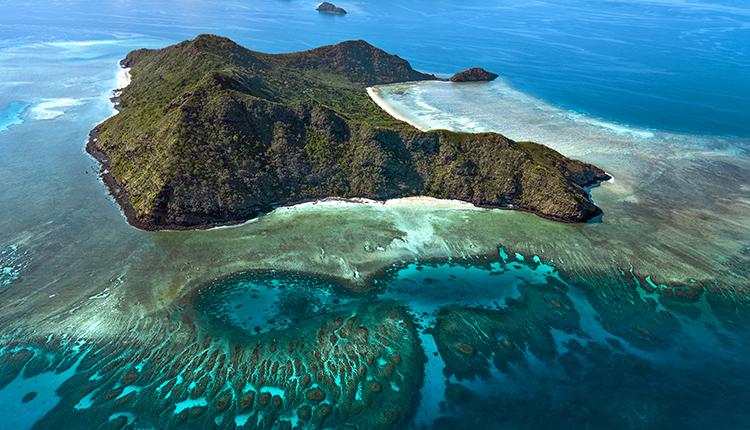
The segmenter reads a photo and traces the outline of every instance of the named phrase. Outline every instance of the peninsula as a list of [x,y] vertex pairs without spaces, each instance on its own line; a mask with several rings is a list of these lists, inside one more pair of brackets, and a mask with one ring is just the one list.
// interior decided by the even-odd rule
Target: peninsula
[[366,93],[367,86],[438,78],[414,70],[407,61],[358,40],[290,54],[269,54],[252,51],[220,36],[202,35],[194,39],[158,50],[143,49],[130,52],[120,65],[130,68],[131,83],[119,93],[119,113],[92,129],[87,149],[101,164],[102,177],[132,225],[148,230],[198,228],[245,221],[281,206],[329,197],[383,199],[422,196],[460,200],[480,206],[528,211],[550,219],[568,222],[584,222],[602,213],[590,200],[586,187],[609,178],[600,168],[566,157],[545,146],[530,142],[517,142],[495,133],[459,133],[442,130],[423,132],[386,114]]

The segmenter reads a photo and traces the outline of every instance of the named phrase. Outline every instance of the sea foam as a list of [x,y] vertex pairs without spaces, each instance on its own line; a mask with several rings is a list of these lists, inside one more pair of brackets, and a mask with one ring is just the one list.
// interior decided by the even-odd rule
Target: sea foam
[[94,46],[109,45],[116,44],[120,42],[119,40],[109,39],[105,39],[101,40],[94,40],[72,41],[63,41],[51,42],[45,43],[49,46],[57,47],[62,48],[86,48]]
[[39,120],[49,120],[57,118],[65,114],[67,108],[75,107],[80,105],[83,103],[83,99],[69,98],[66,97],[62,98],[56,98],[44,99],[32,107],[30,113],[32,119]]
[[131,81],[130,68],[120,68],[117,73],[116,78],[116,89],[121,90],[129,85]]

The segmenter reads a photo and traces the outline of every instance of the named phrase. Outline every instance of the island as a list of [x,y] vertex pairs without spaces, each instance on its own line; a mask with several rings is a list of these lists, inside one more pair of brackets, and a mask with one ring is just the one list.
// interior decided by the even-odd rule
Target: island
[[321,13],[337,15],[343,15],[347,14],[346,10],[333,4],[329,2],[322,2],[317,6],[316,10]]
[[602,169],[567,157],[541,144],[511,140],[497,133],[463,133],[440,130],[423,132],[385,113],[368,95],[366,87],[409,81],[436,80],[436,76],[415,71],[408,62],[362,41],[351,41],[290,54],[268,54],[249,50],[224,37],[203,35],[162,49],[142,49],[130,52],[120,65],[130,68],[131,83],[119,92],[119,112],[92,129],[86,150],[101,163],[101,176],[132,225],[146,230],[199,228],[243,222],[281,206],[330,197],[383,200],[400,197],[419,196],[461,200],[482,207],[524,210],[549,219],[567,222],[586,222],[602,212],[591,200],[587,188],[609,178]]
[[449,80],[453,82],[468,82],[491,81],[496,79],[499,75],[495,73],[489,72],[483,68],[475,67],[458,73],[454,74]]

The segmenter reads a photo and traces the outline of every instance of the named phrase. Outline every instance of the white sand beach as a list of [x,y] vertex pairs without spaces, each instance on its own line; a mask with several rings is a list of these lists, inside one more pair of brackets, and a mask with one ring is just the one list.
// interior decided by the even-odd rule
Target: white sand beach
[[328,207],[335,206],[347,206],[362,205],[377,206],[400,207],[420,207],[478,209],[477,207],[470,203],[458,200],[446,199],[441,199],[425,196],[413,196],[411,197],[396,198],[383,201],[375,200],[364,198],[328,198],[307,202],[285,207],[279,209],[289,209],[310,207],[317,206],[324,206]]
[[377,88],[373,87],[367,87],[367,93],[374,102],[382,109],[396,119],[405,122],[418,129],[422,131],[428,131],[421,127],[410,120],[401,114],[393,108],[380,96]]

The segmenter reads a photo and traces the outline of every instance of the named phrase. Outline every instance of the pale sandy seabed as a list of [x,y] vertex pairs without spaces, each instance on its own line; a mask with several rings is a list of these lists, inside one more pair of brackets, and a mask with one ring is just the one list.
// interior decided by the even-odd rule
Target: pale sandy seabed
[[399,120],[407,123],[418,129],[424,131],[428,129],[423,127],[423,126],[417,123],[412,121],[408,116],[401,114],[398,110],[394,108],[380,96],[380,89],[373,87],[368,87],[366,90],[371,99],[382,109],[395,118]]

